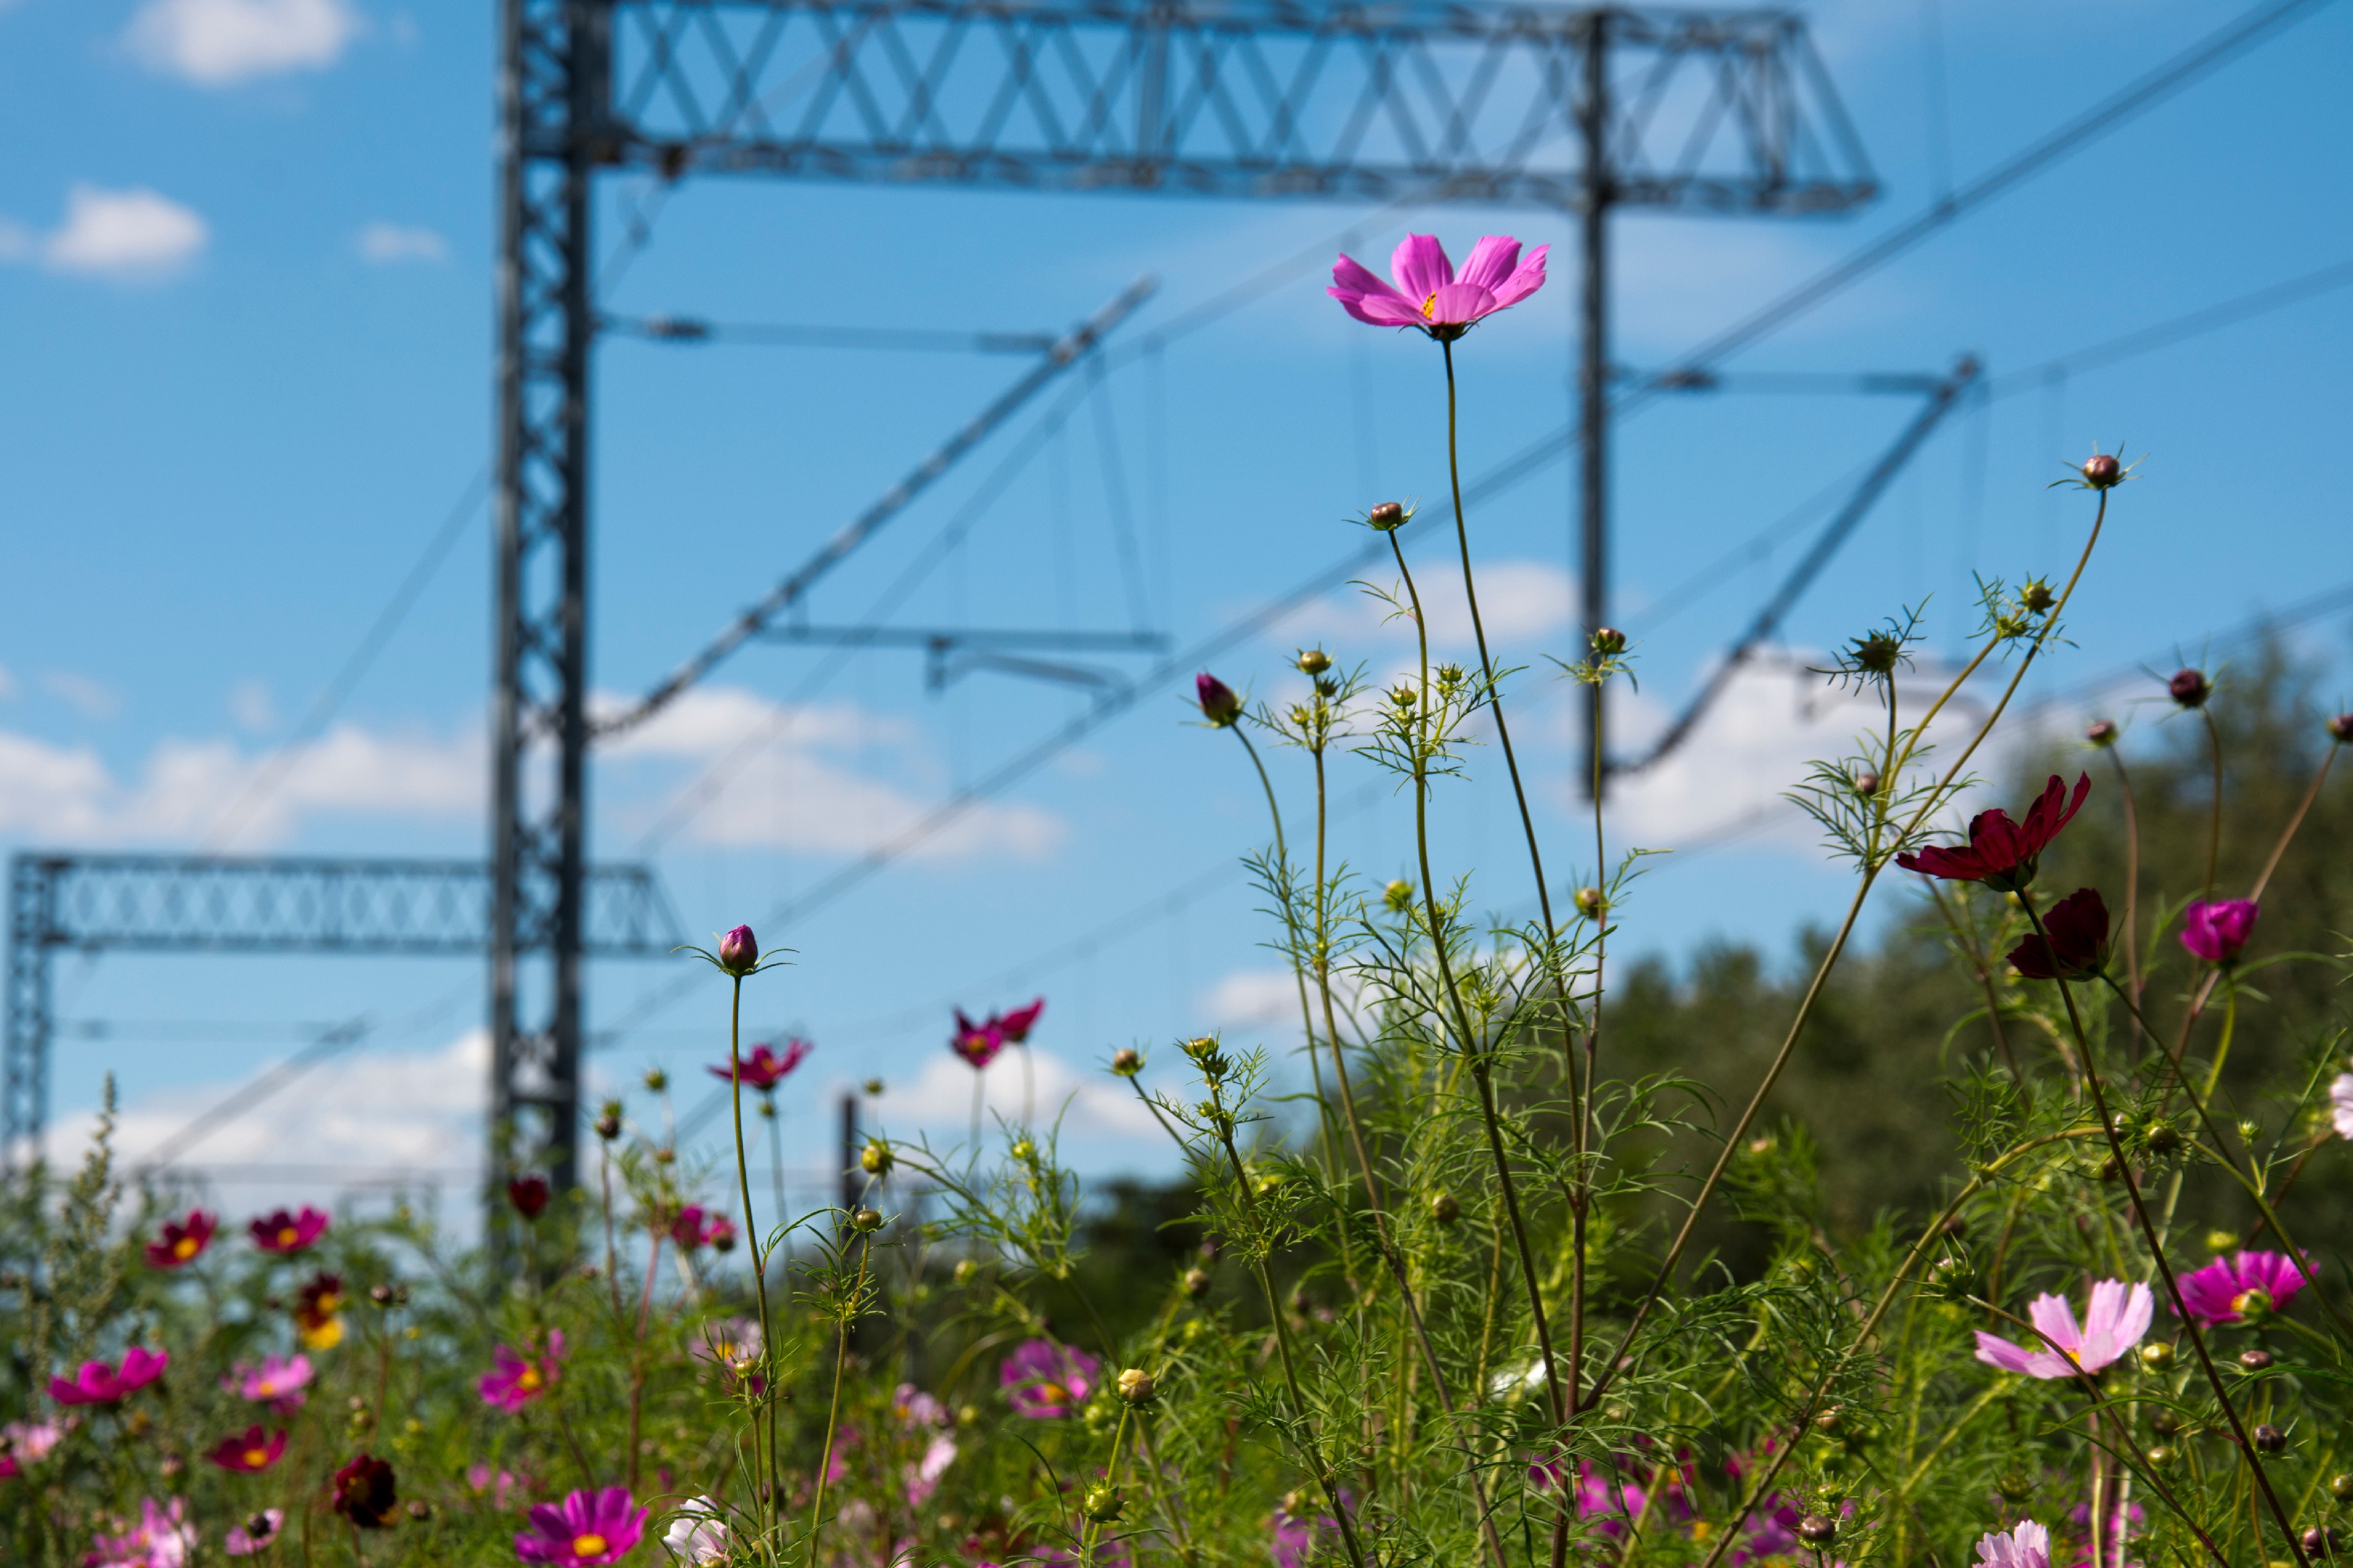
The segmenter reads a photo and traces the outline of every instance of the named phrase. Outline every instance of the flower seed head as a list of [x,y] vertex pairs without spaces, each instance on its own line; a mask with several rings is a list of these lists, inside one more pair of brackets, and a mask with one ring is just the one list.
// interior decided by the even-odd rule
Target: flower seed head
[[1440,1225],[1450,1226],[1460,1221],[1461,1208],[1458,1200],[1449,1192],[1440,1192],[1433,1195],[1430,1201],[1430,1207],[1432,1218]]
[[1145,1064],[1142,1055],[1132,1047],[1124,1047],[1114,1052],[1110,1064],[1111,1071],[1123,1077],[1133,1078],[1141,1071]]
[[2176,704],[2186,710],[2202,707],[2211,694],[2211,687],[2207,677],[2199,670],[2185,668],[2177,672],[2168,682],[2168,694]]
[[883,1223],[883,1216],[877,1211],[869,1207],[860,1207],[852,1212],[850,1218],[852,1228],[862,1234],[871,1234],[880,1229]]
[[1366,520],[1369,525],[1377,531],[1389,532],[1401,526],[1410,515],[1400,503],[1392,501],[1375,504],[1368,513]]
[[2118,729],[2114,721],[2106,719],[2099,719],[2088,726],[2085,732],[2085,740],[2094,747],[2106,747],[2112,746],[2117,738]]
[[1328,654],[1321,649],[1303,650],[1298,655],[1296,662],[1301,672],[1313,676],[1320,675],[1330,670],[1332,662]]
[[747,925],[740,925],[728,932],[720,941],[718,954],[721,967],[732,974],[741,976],[756,967],[759,950],[754,934]]
[[1181,1278],[1182,1287],[1187,1296],[1197,1298],[1206,1294],[1211,1287],[1213,1277],[1205,1270],[1198,1266],[1187,1269]]
[[2117,455],[2096,452],[2081,465],[2080,471],[2084,484],[2091,488],[2103,490],[2110,488],[2122,482],[2125,472]]
[[1197,674],[1197,699],[1205,719],[1214,727],[1230,727],[1238,722],[1243,711],[1242,701],[1232,690],[1208,672]]
[[2274,1359],[2270,1352],[2260,1349],[2250,1349],[2242,1352],[2238,1358],[2240,1365],[2245,1372],[2253,1372],[2268,1370],[2274,1363]]
[[1622,653],[1627,646],[1627,639],[1621,630],[1605,626],[1595,630],[1591,637],[1591,645],[1595,653],[1603,658],[1613,658]]
[[1140,1369],[1130,1368],[1122,1372],[1116,1383],[1120,1395],[1130,1406],[1140,1406],[1149,1403],[1155,1396],[1156,1385],[1151,1375]]
[[2268,1423],[2256,1425],[2250,1435],[2251,1441],[2257,1450],[2265,1454],[2275,1455],[2284,1451],[2287,1444],[2286,1436],[2279,1428]]
[[878,1139],[870,1139],[860,1152],[860,1166],[866,1173],[880,1179],[887,1177],[894,1162],[894,1156],[887,1144]]
[[2333,741],[2342,744],[2353,740],[2353,714],[2340,714],[2327,720],[2326,727]]

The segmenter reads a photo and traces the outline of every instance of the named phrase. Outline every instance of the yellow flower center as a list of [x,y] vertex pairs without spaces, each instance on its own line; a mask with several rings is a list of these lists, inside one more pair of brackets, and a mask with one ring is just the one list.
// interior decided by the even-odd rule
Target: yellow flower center
[[535,1392],[543,1386],[543,1380],[540,1372],[534,1368],[526,1365],[517,1379],[517,1387],[525,1392]]
[[275,1380],[264,1378],[256,1384],[256,1396],[261,1398],[276,1398],[279,1394],[280,1391]]
[[1060,1384],[1051,1382],[1040,1382],[1035,1391],[1043,1401],[1057,1404],[1068,1403],[1070,1397],[1066,1389]]
[[184,1236],[174,1242],[171,1250],[174,1256],[177,1259],[184,1262],[193,1258],[197,1254],[198,1245],[194,1236]]
[[1435,292],[1433,292],[1425,299],[1420,310],[1425,318],[1434,318]]
[[266,1449],[256,1447],[247,1449],[243,1455],[244,1463],[248,1468],[257,1469],[265,1468],[270,1460]]
[[604,1554],[608,1549],[608,1543],[602,1535],[591,1531],[582,1533],[575,1537],[571,1544],[572,1554],[580,1557],[590,1557]]
[[300,1327],[299,1335],[304,1344],[311,1348],[330,1349],[339,1344],[343,1337],[343,1328],[340,1318],[330,1316],[318,1321],[315,1326],[305,1324]]
[[292,1226],[280,1227],[277,1234],[277,1240],[280,1246],[291,1247],[300,1240],[300,1232]]

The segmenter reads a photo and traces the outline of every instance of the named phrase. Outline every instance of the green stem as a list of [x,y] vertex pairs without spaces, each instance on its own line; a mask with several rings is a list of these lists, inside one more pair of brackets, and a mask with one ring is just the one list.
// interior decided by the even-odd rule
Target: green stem
[[[813,1566],[820,1563],[818,1548],[823,1520],[823,1501],[836,1438],[850,1332],[864,1287],[871,1245],[871,1233],[862,1235],[860,1268],[848,1309],[838,1327],[837,1360],[827,1428],[820,1464],[818,1468],[807,1541],[807,1562]],[[781,1489],[776,1489],[776,1507],[781,1517]]]
[[[769,1483],[772,1530],[781,1534],[783,1520],[783,1500],[776,1451],[775,1397],[777,1392],[775,1361],[776,1349],[765,1277],[765,1259],[754,1212],[744,1128],[742,1059],[740,1050],[740,1018],[743,975],[734,978],[731,1008],[731,1099],[735,1160],[743,1204],[745,1239],[754,1276],[763,1340],[763,1361],[766,1363],[768,1408],[766,1470]],[[759,1447],[755,1420],[755,1457]]]

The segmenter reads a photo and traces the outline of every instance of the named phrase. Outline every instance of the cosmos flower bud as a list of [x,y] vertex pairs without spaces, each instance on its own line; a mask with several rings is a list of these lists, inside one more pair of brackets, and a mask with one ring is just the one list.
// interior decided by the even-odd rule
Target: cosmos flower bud
[[1134,1078],[1144,1067],[1144,1060],[1141,1054],[1132,1047],[1123,1047],[1113,1053],[1110,1065],[1110,1070],[1116,1075],[1124,1077]]
[[2315,1525],[2303,1531],[2300,1540],[2306,1555],[2315,1557],[2333,1554],[2341,1543],[2341,1532],[2334,1528]]
[[1599,919],[1606,908],[1607,900],[1601,889],[1592,886],[1578,888],[1574,896],[1574,905],[1580,914],[1588,919]]
[[2250,1436],[2252,1443],[2258,1451],[2270,1455],[2275,1455],[2284,1451],[2287,1443],[2286,1436],[2276,1426],[2269,1424],[2261,1424],[2254,1427]]
[[2169,1445],[2158,1444],[2145,1450],[2144,1459],[2152,1467],[2162,1468],[2170,1465],[2176,1457],[2176,1452]]
[[422,1499],[412,1499],[405,1506],[405,1510],[410,1519],[420,1523],[429,1521],[432,1516],[431,1505]]
[[2353,1501],[2353,1474],[2340,1474],[2332,1478],[2328,1484],[2328,1489],[2333,1497],[2340,1501]]
[[860,1167],[868,1174],[880,1179],[887,1176],[894,1162],[894,1156],[887,1144],[878,1139],[870,1139],[860,1154]]
[[862,1234],[871,1234],[880,1229],[883,1223],[883,1216],[875,1209],[861,1206],[851,1213],[850,1221],[853,1229]]
[[2152,1372],[2163,1372],[2171,1367],[2176,1357],[2172,1344],[2165,1341],[2152,1341],[2140,1347],[2138,1355],[2143,1366]]
[[2096,452],[2081,465],[2080,471],[2084,484],[2090,488],[2105,490],[2121,482],[2125,473],[2117,455]]
[[2195,709],[2203,705],[2211,694],[2211,685],[2203,673],[2194,669],[2185,668],[2177,672],[2168,682],[2168,690],[2172,700],[2183,709]]
[[721,966],[732,974],[740,976],[748,972],[756,966],[759,949],[754,932],[747,925],[740,925],[728,932],[720,941],[718,954]]
[[1400,879],[1388,882],[1384,890],[1384,904],[1393,913],[1404,913],[1409,905],[1413,889],[1409,882]]
[[1874,631],[1854,640],[1851,645],[1851,656],[1856,667],[1862,671],[1875,675],[1887,675],[1894,670],[1903,653],[1903,645],[1897,638],[1886,631]]
[[1451,1225],[1459,1220],[1461,1213],[1460,1202],[1450,1193],[1440,1192],[1433,1195],[1430,1201],[1431,1217],[1441,1225]]
[[1211,1287],[1213,1277],[1205,1270],[1197,1266],[1187,1270],[1181,1277],[1182,1287],[1187,1296],[1197,1298],[1206,1294]]
[[1862,799],[1870,799],[1878,793],[1881,782],[1880,776],[1875,772],[1866,770],[1854,776],[1852,781],[1852,787],[1856,796]]
[[2032,1497],[2034,1489],[2032,1478],[2022,1471],[2013,1469],[2004,1472],[1996,1481],[1996,1490],[2005,1500],[2014,1504],[2023,1503]]
[[621,1107],[618,1102],[607,1102],[601,1111],[595,1129],[601,1139],[609,1142],[618,1138],[622,1129]]
[[2025,583],[2020,590],[2020,604],[2024,610],[2031,614],[2042,614],[2052,609],[2056,603],[2056,594],[2048,583],[2039,578],[2033,578]]
[[2334,741],[2341,744],[2353,740],[2353,714],[2340,714],[2327,720],[2326,726],[2328,734]]
[[1155,1396],[1156,1385],[1151,1375],[1140,1369],[1131,1368],[1124,1371],[1117,1380],[1118,1390],[1122,1398],[1131,1406],[1140,1406],[1148,1403]]
[[1120,1519],[1124,1508],[1124,1499],[1119,1489],[1106,1484],[1090,1489],[1084,1497],[1083,1510],[1088,1520],[1099,1523],[1113,1522]]
[[1833,1542],[1837,1534],[1837,1524],[1831,1518],[1819,1514],[1809,1514],[1801,1519],[1796,1527],[1795,1532],[1805,1544],[1818,1550]]
[[878,1077],[864,1080],[862,1090],[868,1097],[880,1097],[886,1092],[885,1081]]
[[667,1075],[662,1069],[656,1067],[648,1070],[643,1078],[644,1085],[649,1092],[660,1093],[666,1090],[668,1084]]
[[1401,503],[1392,501],[1375,504],[1367,514],[1366,523],[1377,531],[1389,532],[1401,526],[1408,519],[1409,515]]
[[1308,649],[1301,652],[1297,658],[1297,667],[1303,673],[1313,676],[1320,675],[1330,670],[1332,662],[1328,654],[1321,649]]
[[2106,747],[2112,746],[2117,737],[2118,730],[2114,721],[2106,719],[2099,719],[2088,726],[2085,732],[2085,740],[2094,747]]
[[1198,673],[1196,683],[1198,705],[1206,720],[1214,727],[1230,727],[1238,722],[1242,713],[1242,701],[1232,690],[1208,672]]
[[954,1269],[954,1280],[960,1285],[969,1285],[979,1277],[980,1267],[976,1261],[971,1258],[965,1258],[958,1261]]
[[1016,1141],[1011,1145],[1008,1152],[1015,1160],[1027,1163],[1034,1160],[1036,1153],[1034,1145],[1030,1140],[1024,1139]]
[[1591,636],[1591,646],[1595,653],[1605,658],[1616,657],[1623,652],[1627,645],[1626,636],[1621,630],[1605,626],[1595,630]]
[[526,1175],[511,1180],[507,1184],[507,1194],[513,1208],[526,1220],[535,1220],[546,1208],[551,1193],[550,1185],[544,1178],[535,1175]]
[[2237,1360],[2244,1372],[2254,1372],[2268,1370],[2274,1363],[2274,1359],[2270,1352],[2256,1347],[2242,1352]]
[[2241,1239],[2236,1233],[2216,1228],[2207,1233],[2203,1239],[2206,1249],[2218,1254],[2226,1252],[2239,1245]]

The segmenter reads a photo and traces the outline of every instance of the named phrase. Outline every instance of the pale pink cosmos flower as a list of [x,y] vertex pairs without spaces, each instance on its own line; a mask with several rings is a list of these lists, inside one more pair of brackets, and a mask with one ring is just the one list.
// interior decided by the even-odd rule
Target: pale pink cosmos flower
[[2021,1520],[2008,1532],[1985,1534],[1977,1544],[1978,1562],[1986,1568],[2050,1568],[2049,1530],[2031,1520]]
[[23,1474],[24,1467],[39,1462],[47,1457],[63,1438],[66,1428],[63,1423],[17,1421],[0,1428],[0,1479],[14,1478]]
[[936,1490],[940,1478],[956,1457],[959,1448],[952,1437],[941,1434],[932,1438],[920,1460],[906,1467],[904,1476],[907,1501],[914,1508],[921,1509]]
[[185,1520],[183,1500],[175,1498],[160,1509],[153,1498],[142,1499],[140,1523],[118,1537],[97,1536],[94,1552],[83,1559],[88,1568],[180,1568],[188,1562],[196,1543],[194,1529]]
[[674,1561],[698,1568],[724,1562],[730,1550],[730,1531],[718,1504],[707,1496],[691,1499],[673,1518],[661,1542]]
[[1333,286],[1326,291],[1355,319],[1374,325],[1417,328],[1443,342],[1458,339],[1481,319],[1525,300],[1544,286],[1548,246],[1540,246],[1523,260],[1519,241],[1504,235],[1482,237],[1458,273],[1435,236],[1409,234],[1392,255],[1394,287],[1344,253],[1335,265]]
[[268,1507],[248,1517],[243,1524],[231,1527],[225,1536],[224,1548],[226,1554],[233,1557],[257,1555],[276,1542],[282,1531],[284,1520],[283,1510]]
[[281,1358],[273,1353],[266,1353],[259,1369],[238,1362],[222,1384],[248,1400],[269,1402],[277,1414],[286,1415],[300,1408],[307,1397],[305,1391],[314,1373],[307,1356],[298,1353],[290,1358]]
[[2154,1301],[2148,1286],[2109,1279],[2093,1285],[2087,1312],[2080,1328],[2069,1302],[2057,1295],[2042,1294],[2029,1304],[2029,1317],[2039,1336],[2036,1349],[2027,1349],[1982,1330],[1977,1330],[1977,1360],[2000,1369],[2044,1380],[2067,1378],[2101,1370],[2122,1356],[2144,1337],[2151,1322]]
[[2338,1075],[2332,1083],[2329,1092],[2332,1108],[2332,1118],[2335,1129],[2341,1138],[2353,1139],[2353,1072]]

